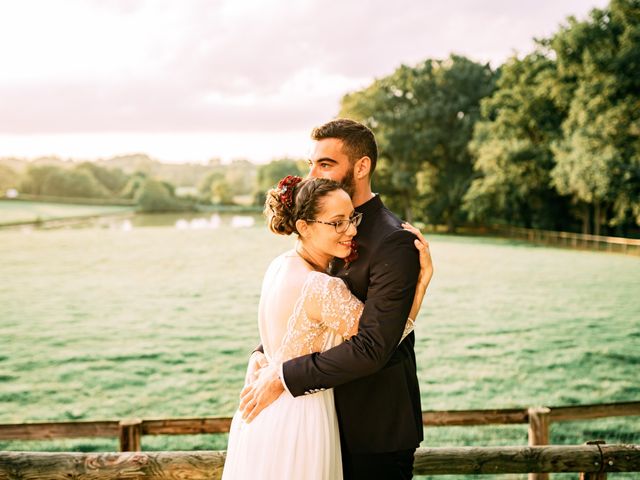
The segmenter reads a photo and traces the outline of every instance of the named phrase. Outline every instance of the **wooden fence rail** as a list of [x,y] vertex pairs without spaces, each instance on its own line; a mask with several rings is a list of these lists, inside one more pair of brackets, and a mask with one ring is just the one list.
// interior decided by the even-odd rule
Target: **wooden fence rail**
[[[640,472],[640,445],[582,445],[576,446],[500,447],[422,448],[417,449],[414,466],[414,475],[439,475],[458,474],[465,475],[549,472],[553,473],[578,472],[601,475],[610,472]],[[202,480],[220,479],[225,459],[225,452],[215,451],[181,452],[79,453],[19,452],[0,452],[0,480],[71,478],[79,480],[107,480],[119,478],[153,480],[183,479]]]
[[[225,433],[229,431],[231,418],[206,418],[154,419],[136,419],[105,421],[29,423],[13,424],[0,424],[0,440],[36,440],[68,438],[120,437],[122,451],[141,450],[141,435],[172,435]],[[517,424],[529,424],[529,445],[538,445],[549,437],[549,429],[552,422],[570,421],[622,416],[640,416],[640,401],[629,402],[572,406],[506,409],[450,411],[423,411],[423,425],[428,426],[471,426]]]
[[484,229],[500,235],[546,245],[586,249],[590,249],[636,255],[640,255],[640,239],[594,235],[559,231],[541,230],[510,226],[492,226]]

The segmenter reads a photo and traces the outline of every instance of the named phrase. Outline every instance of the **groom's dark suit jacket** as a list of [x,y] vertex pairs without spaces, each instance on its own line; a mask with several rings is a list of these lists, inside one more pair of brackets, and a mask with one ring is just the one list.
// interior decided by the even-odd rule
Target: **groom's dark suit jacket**
[[364,214],[357,234],[358,258],[346,268],[341,260],[332,266],[332,272],[344,280],[353,294],[365,303],[357,334],[349,340],[325,352],[315,353],[287,361],[283,366],[284,381],[292,395],[298,396],[333,387],[340,428],[343,450],[350,454],[391,452],[416,448],[423,438],[422,417],[414,347],[415,337],[412,332],[398,347],[412,303],[419,271],[418,252],[414,245],[415,236],[401,227],[401,221],[384,206],[378,195],[355,210]]

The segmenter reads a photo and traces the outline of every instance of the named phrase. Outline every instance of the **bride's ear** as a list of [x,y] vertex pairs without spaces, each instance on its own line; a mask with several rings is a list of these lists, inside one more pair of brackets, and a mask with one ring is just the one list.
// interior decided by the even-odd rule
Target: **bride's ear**
[[305,220],[299,219],[298,219],[295,224],[298,234],[303,238],[307,238],[309,234],[309,225]]

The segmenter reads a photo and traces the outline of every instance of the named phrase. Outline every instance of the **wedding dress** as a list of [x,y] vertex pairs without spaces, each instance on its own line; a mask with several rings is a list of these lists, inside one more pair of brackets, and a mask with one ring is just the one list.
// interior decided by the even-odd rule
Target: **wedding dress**
[[[286,391],[250,423],[244,422],[239,411],[234,414],[230,430],[226,460],[222,480],[342,480],[342,468],[339,433],[332,389],[320,388],[295,398]],[[303,258],[292,252],[288,252],[275,258],[267,270],[263,283],[259,309],[259,330],[264,352],[269,362],[281,363],[292,358],[332,348],[351,336],[363,309],[363,303],[353,296],[341,279],[310,269]],[[407,324],[403,338],[412,330],[413,322]]]

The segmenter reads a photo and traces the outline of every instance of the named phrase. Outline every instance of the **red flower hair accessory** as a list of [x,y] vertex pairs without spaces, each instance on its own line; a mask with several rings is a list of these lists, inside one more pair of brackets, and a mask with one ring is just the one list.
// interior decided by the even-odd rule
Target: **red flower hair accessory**
[[351,244],[351,251],[349,255],[344,259],[345,264],[345,268],[346,268],[358,258],[358,246],[356,241],[352,239]]
[[279,196],[280,200],[286,207],[290,208],[293,204],[293,191],[295,186],[303,180],[302,177],[298,176],[289,175],[280,180],[278,184]]

